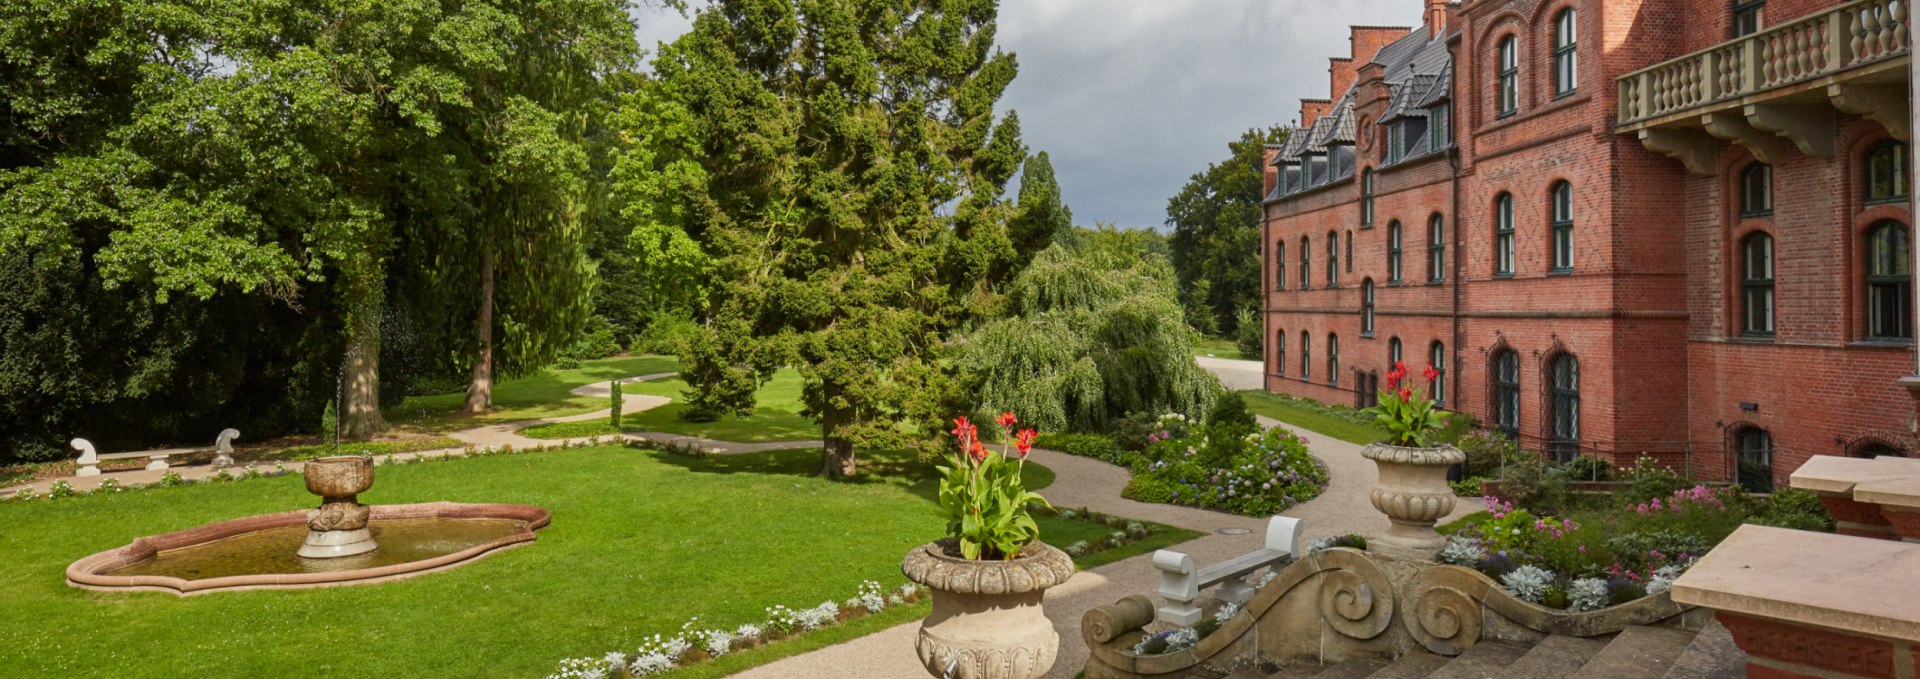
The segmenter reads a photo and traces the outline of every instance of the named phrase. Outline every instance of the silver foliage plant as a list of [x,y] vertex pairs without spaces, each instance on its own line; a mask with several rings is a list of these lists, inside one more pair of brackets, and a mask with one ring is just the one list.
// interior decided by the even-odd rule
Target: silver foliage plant
[[1575,611],[1593,611],[1605,608],[1608,602],[1608,587],[1604,579],[1588,577],[1575,579],[1569,584],[1568,592],[1571,609]]
[[1509,593],[1518,598],[1531,603],[1540,603],[1547,589],[1553,584],[1554,576],[1552,572],[1530,565],[1524,565],[1502,576],[1501,581]]
[[1438,554],[1438,558],[1442,563],[1472,567],[1486,559],[1488,555],[1487,551],[1478,540],[1460,536],[1453,536]]

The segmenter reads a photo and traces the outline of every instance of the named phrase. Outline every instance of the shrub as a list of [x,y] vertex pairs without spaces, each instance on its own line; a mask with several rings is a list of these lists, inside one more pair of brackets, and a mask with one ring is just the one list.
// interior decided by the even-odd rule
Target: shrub
[[322,415],[321,430],[320,434],[323,442],[327,444],[336,444],[339,427],[339,421],[334,401],[328,400]]
[[1569,481],[1605,481],[1610,480],[1612,472],[1612,465],[1607,461],[1595,456],[1583,454],[1560,466],[1557,471]]
[[1135,412],[1128,415],[1115,422],[1111,432],[1112,439],[1122,449],[1132,451],[1144,450],[1150,442],[1149,438],[1161,431],[1160,417],[1144,412]]
[[617,432],[621,427],[624,402],[622,382],[618,379],[610,381],[610,423]]
[[1237,393],[1228,393],[1216,399],[1209,412],[1206,424],[1208,437],[1212,439],[1227,439],[1238,440],[1259,432],[1260,428],[1253,414],[1248,410],[1243,397]]
[[1509,456],[1502,475],[1501,494],[1516,506],[1524,507],[1541,514],[1558,514],[1564,506],[1567,498],[1566,478],[1550,473],[1545,459],[1536,454],[1528,452],[1516,452]]
[[1131,467],[1139,457],[1138,453],[1124,450],[1108,437],[1095,434],[1069,434],[1050,433],[1039,435],[1035,442],[1037,447],[1058,451],[1077,456],[1098,459],[1122,466]]
[[1473,476],[1460,481],[1448,482],[1454,494],[1459,497],[1479,497],[1483,495],[1482,482],[1486,480],[1485,477]]
[[583,364],[579,358],[572,356],[562,356],[555,359],[552,367],[563,370],[576,370],[582,367]]
[[1815,493],[1798,489],[1786,488],[1775,490],[1749,519],[1749,523],[1792,529],[1825,532],[1831,532],[1834,527],[1834,519],[1818,498]]
[[[1504,460],[1515,454],[1517,450],[1513,443],[1500,433],[1487,431],[1477,431],[1468,433],[1453,443],[1466,454],[1465,476],[1498,477]],[[1449,428],[1466,417],[1456,417],[1449,420]]]
[[1693,484],[1674,471],[1658,463],[1654,458],[1643,455],[1637,459],[1633,467],[1621,470],[1621,478],[1632,481],[1631,489],[1625,495],[1626,501],[1631,504],[1645,503],[1655,499],[1669,496],[1678,491],[1691,487]]
[[1141,502],[1163,502],[1207,508],[1254,516],[1269,516],[1317,496],[1326,481],[1326,471],[1307,452],[1305,440],[1290,432],[1276,427],[1250,441],[1239,439],[1237,452],[1218,464],[1207,464],[1204,446],[1217,451],[1227,450],[1227,445],[1208,440],[1170,439],[1151,444],[1134,466],[1134,477],[1122,495]]
[[578,359],[597,359],[615,355],[622,350],[616,338],[613,326],[605,317],[594,315],[588,319],[587,325],[582,335],[566,355]]
[[631,348],[634,352],[663,355],[671,355],[679,353],[679,345],[683,337],[698,329],[698,325],[688,316],[666,312],[659,312],[649,318],[644,328],[632,341]]
[[48,495],[52,499],[58,499],[76,497],[80,494],[67,480],[56,480],[50,485]]
[[1235,339],[1236,348],[1242,357],[1252,359],[1261,357],[1263,353],[1263,325],[1253,309],[1243,309],[1238,316],[1238,324]]

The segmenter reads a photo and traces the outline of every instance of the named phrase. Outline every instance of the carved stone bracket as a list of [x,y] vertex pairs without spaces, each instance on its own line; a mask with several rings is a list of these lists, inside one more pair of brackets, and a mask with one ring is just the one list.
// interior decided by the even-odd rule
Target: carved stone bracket
[[1697,130],[1682,128],[1649,128],[1638,131],[1638,136],[1643,146],[1650,150],[1680,161],[1688,171],[1695,174],[1711,176],[1714,172],[1717,150],[1714,140],[1704,133]]
[[1906,88],[1897,84],[1841,83],[1828,86],[1827,94],[1834,107],[1841,111],[1862,116],[1880,124],[1896,139],[1903,142],[1911,141],[1911,124]]
[[1835,150],[1837,113],[1833,108],[1824,104],[1755,104],[1744,107],[1744,114],[1752,126],[1760,130],[1772,132],[1792,142],[1804,155],[1816,157],[1833,157]]
[[1734,142],[1748,149],[1756,159],[1769,164],[1778,165],[1785,162],[1792,145],[1773,133],[1755,129],[1740,112],[1721,111],[1702,115],[1701,122],[1706,132],[1713,137]]

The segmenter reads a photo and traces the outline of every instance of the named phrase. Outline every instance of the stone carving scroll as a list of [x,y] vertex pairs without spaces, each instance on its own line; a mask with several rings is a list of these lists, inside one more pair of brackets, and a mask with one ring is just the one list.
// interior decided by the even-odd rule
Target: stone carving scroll
[[1356,551],[1340,550],[1327,550],[1314,555],[1323,573],[1319,594],[1319,609],[1324,620],[1337,632],[1348,637],[1363,640],[1375,638],[1387,630],[1393,618],[1395,606],[1393,588],[1385,573],[1370,559]]

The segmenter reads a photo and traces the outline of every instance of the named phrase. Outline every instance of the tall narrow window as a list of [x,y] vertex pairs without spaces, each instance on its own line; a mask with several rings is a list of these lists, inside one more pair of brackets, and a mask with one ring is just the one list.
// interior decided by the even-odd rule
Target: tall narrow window
[[1305,290],[1310,289],[1311,280],[1310,267],[1310,258],[1311,252],[1310,243],[1310,239],[1306,237],[1302,237],[1300,244],[1300,289]]
[[1338,232],[1329,232],[1327,243],[1327,259],[1328,263],[1326,279],[1328,287],[1337,287],[1339,279],[1339,258],[1340,240]]
[[1763,26],[1762,12],[1766,0],[1733,0],[1732,13],[1732,27],[1733,37],[1740,37],[1757,33]]
[[1374,222],[1374,176],[1371,169],[1362,171],[1361,184],[1361,224],[1363,228],[1371,227]]
[[1555,70],[1554,79],[1556,96],[1565,96],[1573,93],[1577,87],[1578,70],[1576,49],[1577,43],[1576,14],[1572,8],[1561,12],[1556,19],[1554,37],[1554,58]]
[[1363,279],[1362,290],[1362,336],[1372,336],[1374,332],[1375,320],[1374,308],[1375,303],[1374,284],[1371,278]]
[[1571,272],[1574,266],[1573,249],[1573,233],[1572,188],[1570,183],[1563,181],[1554,185],[1550,193],[1551,217],[1552,267],[1555,272]]
[[1399,363],[1403,360],[1402,353],[1403,349],[1401,340],[1397,337],[1392,337],[1389,342],[1389,355],[1387,364],[1390,368]]
[[1551,414],[1552,420],[1551,425],[1552,439],[1549,443],[1549,448],[1557,462],[1570,462],[1578,455],[1580,435],[1580,412],[1579,367],[1577,359],[1569,354],[1561,354],[1550,363]]
[[1405,136],[1406,126],[1404,121],[1396,121],[1388,126],[1387,147],[1385,151],[1387,164],[1396,163],[1402,159],[1406,147]]
[[1349,273],[1353,271],[1354,260],[1353,253],[1353,244],[1354,232],[1350,230],[1346,232],[1345,247],[1345,271]]
[[1436,151],[1443,149],[1450,145],[1452,137],[1450,125],[1449,106],[1444,104],[1430,108],[1429,121],[1429,133],[1431,141],[1431,148]]
[[1329,333],[1327,340],[1327,357],[1328,385],[1338,386],[1340,373],[1339,339],[1337,335]]
[[1308,331],[1302,331],[1300,345],[1300,378],[1304,380],[1311,378],[1311,340]]
[[1497,87],[1497,110],[1499,118],[1509,116],[1517,113],[1518,95],[1518,69],[1516,37],[1509,35],[1500,40],[1498,44]]
[[1446,402],[1446,376],[1447,364],[1445,348],[1443,343],[1436,341],[1430,344],[1429,365],[1433,367],[1437,374],[1431,386],[1432,399],[1435,405],[1443,407]]
[[1770,493],[1773,486],[1772,464],[1773,448],[1770,432],[1755,426],[1745,426],[1736,430],[1734,437],[1739,482],[1746,491],[1757,493]]
[[1511,349],[1501,349],[1492,356],[1494,422],[1495,428],[1504,433],[1509,439],[1517,442],[1519,438],[1519,414],[1520,410],[1519,379],[1519,357],[1517,352]]
[[1868,337],[1875,339],[1910,339],[1914,337],[1913,328],[1911,257],[1911,242],[1907,227],[1897,222],[1883,221],[1873,227],[1868,236],[1867,291],[1867,311]]
[[1274,340],[1275,344],[1273,353],[1275,357],[1275,374],[1279,376],[1286,376],[1287,357],[1286,350],[1287,334],[1283,329],[1275,332]]
[[1287,286],[1286,269],[1287,264],[1286,259],[1286,246],[1284,241],[1275,243],[1274,260],[1276,268],[1275,283],[1276,290],[1285,290]]
[[1389,284],[1396,285],[1402,281],[1402,228],[1400,223],[1396,220],[1390,222],[1388,228],[1388,246],[1387,257],[1389,280]]
[[1445,231],[1444,218],[1438,214],[1434,214],[1430,219],[1429,232],[1429,282],[1439,282],[1444,280],[1445,262]]
[[1909,170],[1907,145],[1897,141],[1889,140],[1876,145],[1868,154],[1866,166],[1866,201],[1870,203],[1889,202],[1902,202],[1907,199],[1909,191]]
[[1774,244],[1770,235],[1763,232],[1751,235],[1742,242],[1742,260],[1743,264],[1742,285],[1743,334],[1750,336],[1772,336],[1775,331]]
[[1741,215],[1745,217],[1765,216],[1773,213],[1773,186],[1772,167],[1765,163],[1756,162],[1750,164],[1742,171],[1740,192],[1741,200]]
[[1495,207],[1495,268],[1494,272],[1496,276],[1511,276],[1514,272],[1515,252],[1513,210],[1513,202],[1510,194],[1502,193],[1497,197]]

